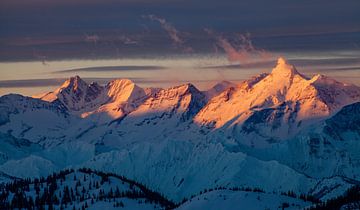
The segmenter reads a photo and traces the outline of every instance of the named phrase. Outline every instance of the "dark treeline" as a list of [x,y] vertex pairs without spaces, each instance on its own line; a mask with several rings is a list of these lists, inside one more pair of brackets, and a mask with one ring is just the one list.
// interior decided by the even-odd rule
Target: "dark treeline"
[[337,210],[342,208],[351,210],[356,209],[360,209],[360,185],[356,185],[351,188],[347,190],[345,194],[337,197],[318,204],[314,206],[307,209],[308,210]]
[[[156,205],[164,209],[173,209],[194,198],[205,193],[220,190],[226,190],[265,193],[265,191],[259,188],[239,187],[226,188],[224,187],[217,187],[203,190],[196,194],[184,199],[178,203],[173,202],[160,193],[149,189],[148,187],[140,183],[120,175],[83,168],[77,171],[85,175],[77,178],[74,169],[64,170],[45,177],[30,179],[18,179],[8,183],[0,185],[0,209],[4,210],[11,209],[50,209],[48,210],[69,208],[75,210],[84,210],[96,202],[101,201],[112,202],[114,207],[120,208],[125,206],[123,202],[116,200],[118,198],[126,198],[138,200],[138,203],[148,203]],[[360,207],[360,186],[355,186],[347,191],[344,195],[324,202],[321,202],[313,196],[303,194],[297,195],[292,191],[279,193],[282,195],[309,201],[316,204],[308,210],[338,209],[345,204],[351,203],[354,206]],[[128,185],[130,189],[121,190],[115,185],[105,192],[102,186],[108,183],[111,187],[110,177],[115,178]],[[74,186],[69,186],[69,177],[74,172],[74,177],[70,178]],[[101,180],[94,180],[85,177],[94,177],[95,174]],[[273,192],[275,195],[279,192]]]
[[[0,196],[0,209],[14,209],[16,208],[21,209],[45,209],[45,205],[48,205],[51,210],[54,205],[59,205],[60,200],[59,199],[54,192],[58,189],[57,180],[65,180],[65,176],[69,174],[74,172],[74,170],[65,170],[58,173],[55,173],[46,177],[36,178],[32,180],[30,179],[22,179],[16,180],[12,182],[4,184],[0,186],[1,191]],[[30,192],[30,185],[33,185],[36,194],[35,198],[25,193]],[[12,199],[9,202],[9,196],[11,192],[13,195]],[[42,194],[40,194],[40,188],[42,188],[44,187]]]
[[[123,202],[116,202],[116,198],[145,199],[144,203],[159,205],[164,209],[173,209],[176,205],[159,193],[149,189],[144,185],[133,180],[111,173],[106,173],[83,168],[78,171],[90,176],[94,174],[102,178],[100,181],[90,181],[85,187],[86,177],[76,177],[74,173],[73,181],[76,183],[74,188],[65,184],[67,174],[68,175],[75,172],[74,170],[66,170],[56,173],[54,173],[45,178],[26,179],[16,180],[12,182],[0,185],[0,209],[4,210],[9,209],[50,209],[48,210],[68,208],[72,206],[74,210],[84,210],[96,202],[101,201],[113,202],[115,207],[122,207],[124,206]],[[110,183],[109,177],[114,177],[129,185],[130,190],[122,191],[117,187],[106,192],[100,187],[105,183]],[[90,189],[96,189],[98,193],[90,193]],[[29,194],[32,190],[35,194],[31,195]],[[80,202],[82,205],[76,207]],[[139,204],[143,202],[139,200]]]
[[[214,187],[216,188],[211,188],[200,191],[198,194],[191,195],[189,199],[184,198],[181,203],[177,204],[180,205],[200,195],[210,192],[219,190],[223,190],[238,191],[251,192],[266,193],[263,189],[259,188],[241,187],[233,187],[229,188],[223,187]],[[316,198],[314,196],[302,194],[298,195],[294,192],[293,191],[290,191],[286,192],[282,192],[279,194],[286,196],[300,199],[304,201],[308,201],[314,203],[319,203],[320,201]],[[273,194],[277,194],[279,193],[274,191]]]
[[142,184],[133,180],[127,178],[123,176],[112,173],[106,173],[99,171],[95,171],[90,169],[82,168],[84,169],[79,169],[80,172],[87,173],[93,173],[99,176],[104,178],[106,181],[111,176],[119,179],[130,184],[130,186],[135,186],[139,188],[143,194],[142,196],[151,201],[153,201],[158,204],[159,204],[169,209],[175,208],[176,204],[168,199],[160,193],[157,192],[149,189],[149,188]]

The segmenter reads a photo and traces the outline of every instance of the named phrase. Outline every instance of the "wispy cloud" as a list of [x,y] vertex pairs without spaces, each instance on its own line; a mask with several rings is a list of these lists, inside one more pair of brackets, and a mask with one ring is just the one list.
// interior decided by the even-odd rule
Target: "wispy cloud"
[[255,68],[268,68],[270,69],[274,64],[275,60],[271,60],[273,61],[263,61],[251,62],[240,64],[219,65],[209,66],[205,66],[201,68],[203,69],[236,69],[238,70],[243,69],[245,70]]
[[180,45],[182,45],[184,42],[185,41],[181,38],[180,37],[179,32],[172,24],[168,22],[163,18],[158,17],[154,15],[149,15],[145,16],[142,17],[146,18],[149,18],[150,20],[159,22],[162,28],[167,32],[169,36],[175,44]]
[[[238,63],[245,64],[253,61],[258,58],[267,59],[271,58],[271,54],[263,49],[259,49],[254,46],[250,38],[251,37],[250,33],[242,34],[236,34],[231,37],[231,39],[227,38],[223,35],[219,35],[211,29],[205,28],[204,30],[209,36],[213,37],[216,41],[216,45],[224,50],[227,56],[228,60],[232,63],[236,62]],[[217,48],[215,48],[215,49],[217,53]]]
[[138,45],[139,43],[139,41],[133,38],[131,38],[128,36],[122,35],[118,37],[121,42],[126,45]]
[[153,21],[158,21],[161,26],[167,33],[170,38],[173,42],[173,43],[177,48],[181,48],[184,52],[193,52],[193,50],[191,47],[183,45],[185,44],[185,42],[184,38],[181,37],[181,33],[170,23],[165,19],[152,14],[150,15],[144,15],[143,18],[147,18]]
[[72,69],[60,70],[53,73],[63,73],[82,72],[104,72],[123,71],[153,71],[166,69],[165,67],[161,66],[155,66],[137,65],[134,65],[130,66],[98,66],[94,67],[76,68]]
[[310,59],[312,58],[300,59],[291,59],[292,63],[296,64],[295,65],[314,66],[322,66],[320,65],[327,66],[341,66],[343,67],[351,65],[353,66],[355,65],[359,65],[360,63],[360,58],[358,57],[347,57],[343,58],[341,57],[337,57],[335,58],[318,58]]
[[350,67],[328,67],[314,68],[314,71],[329,72],[333,71],[337,72],[344,71],[360,71],[360,66],[354,66]]
[[100,39],[100,37],[98,35],[94,34],[91,35],[85,34],[85,41],[90,43],[94,43],[92,44],[97,45],[97,43]]
[[66,79],[62,78],[54,78],[50,79],[34,79],[16,80],[8,80],[0,81],[0,87],[3,88],[25,87],[43,87],[60,85]]

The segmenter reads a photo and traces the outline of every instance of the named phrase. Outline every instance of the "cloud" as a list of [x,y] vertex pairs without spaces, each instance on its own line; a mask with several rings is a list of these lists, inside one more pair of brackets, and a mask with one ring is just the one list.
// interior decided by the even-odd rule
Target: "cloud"
[[[169,49],[163,50],[167,40],[157,34],[149,34],[146,38],[146,46],[141,48],[129,44],[129,48],[122,50],[127,46],[121,46],[118,54],[114,54],[114,49],[103,45],[107,37],[113,35],[115,30],[119,30],[133,39],[142,28],[138,26],[146,21],[138,19],[144,14],[156,14],[150,17],[155,21],[163,25],[175,42],[186,44],[197,52],[209,50],[213,43],[204,43],[208,40],[201,32],[201,28],[205,26],[232,33],[239,31],[250,31],[256,39],[256,47],[260,47],[274,51],[280,49],[301,51],[304,47],[308,50],[333,49],[355,49],[359,43],[360,19],[358,9],[360,5],[360,0],[348,0],[345,4],[340,1],[313,1],[306,3],[291,1],[283,1],[278,4],[264,0],[247,0],[243,1],[229,0],[225,3],[221,1],[209,0],[182,1],[176,0],[76,0],[1,0],[0,4],[1,24],[0,39],[0,60],[34,60],[32,53],[26,46],[30,45],[45,52],[50,60],[59,60],[66,59],[128,56],[129,52],[135,54],[152,54],[168,55]],[[96,57],[89,53],[90,47],[85,42],[84,33],[100,35]],[[191,38],[177,30],[176,23],[186,27],[186,31],[191,32]],[[229,43],[235,48],[231,37],[222,37]],[[124,39],[125,43],[134,43],[125,39]],[[20,40],[29,37],[33,40]],[[94,39],[88,41],[93,44]]]
[[270,68],[274,66],[275,60],[270,60],[272,61],[263,61],[251,62],[240,64],[219,65],[211,66],[205,66],[201,68],[203,69],[239,69],[243,69],[260,68]]
[[[225,38],[224,36],[216,34],[212,29],[205,28],[204,30],[209,36],[213,37],[216,41],[216,45],[224,50],[230,63],[238,63],[245,64],[251,62],[257,58],[268,59],[272,58],[271,54],[263,49],[259,49],[254,46],[250,38],[250,33],[242,34],[236,34],[231,37],[231,39]],[[217,53],[217,48],[215,48],[215,49]]]
[[151,71],[162,70],[166,68],[162,66],[142,66],[138,65],[140,66],[99,66],[95,67],[77,68],[74,69],[60,70],[53,73],[63,73],[82,72],[99,72],[126,71],[146,71],[153,70]]
[[[29,0],[25,1],[19,0],[3,0],[0,2],[0,6],[2,6],[5,8],[17,8],[26,6],[27,7],[39,7],[44,8],[62,6],[73,7],[78,6],[78,7],[86,5],[89,5],[93,7],[98,7],[102,5],[109,5],[120,4],[124,5],[145,4],[150,4],[157,3],[162,4],[160,3],[168,2],[168,0],[153,0],[150,2],[146,0],[79,0],[75,1],[71,0],[51,0],[53,1],[45,0]],[[180,0],[178,0],[171,0],[171,2],[176,2]]]
[[95,46],[100,39],[100,37],[98,35],[94,34],[91,35],[85,34],[85,41],[91,43],[93,43]]
[[314,71],[329,72],[334,71],[332,72],[343,71],[360,71],[360,66],[354,66],[350,67],[328,67],[314,68]]
[[158,17],[154,15],[147,15],[149,16],[144,16],[145,18],[149,18],[150,20],[159,22],[162,28],[167,32],[169,36],[175,44],[180,45],[181,45],[185,42],[184,41],[179,35],[179,32],[172,24],[168,22],[163,18]]
[[127,45],[138,45],[139,43],[139,41],[135,39],[129,37],[129,36],[122,35],[117,38],[124,44]]
[[43,87],[61,85],[62,83],[62,82],[66,79],[62,78],[54,78],[50,79],[35,79],[17,80],[8,80],[0,81],[0,87],[3,88],[23,87]]
[[157,17],[159,16],[154,15],[150,14],[152,15],[147,15],[143,16],[143,18],[147,18],[153,21],[156,21],[160,23],[161,27],[165,30],[175,46],[179,48],[182,48],[183,51],[189,53],[193,52],[193,50],[192,48],[188,46],[184,46],[185,40],[181,37],[180,33],[181,34],[174,26],[163,18]]
[[340,66],[344,67],[349,65],[353,65],[360,64],[360,58],[356,57],[349,57],[345,58],[339,57],[335,57],[337,58],[316,58],[312,59],[308,58],[304,59],[291,59],[291,62],[296,65],[313,66],[322,66],[320,65],[327,66]]

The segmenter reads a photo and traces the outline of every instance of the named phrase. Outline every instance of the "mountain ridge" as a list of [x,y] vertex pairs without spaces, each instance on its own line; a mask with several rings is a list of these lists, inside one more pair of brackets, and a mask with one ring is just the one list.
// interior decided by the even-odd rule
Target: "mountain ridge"
[[67,168],[85,167],[112,173],[123,174],[132,179],[137,180],[177,201],[187,198],[205,189],[219,187],[260,187],[267,192],[291,191],[308,194],[316,192],[320,199],[327,199],[341,194],[354,184],[348,180],[360,181],[360,156],[356,150],[360,145],[357,123],[360,98],[360,88],[352,85],[347,85],[317,74],[311,78],[305,77],[283,59],[279,60],[271,73],[264,73],[237,84],[222,82],[214,88],[212,93],[201,91],[189,83],[169,88],[141,88],[130,80],[120,79],[111,82],[104,86],[84,83],[80,77],[72,77],[52,93],[60,94],[53,100],[33,98],[17,95],[0,96],[0,144],[9,150],[0,150],[0,172],[10,176],[33,177],[43,176],[55,171]]

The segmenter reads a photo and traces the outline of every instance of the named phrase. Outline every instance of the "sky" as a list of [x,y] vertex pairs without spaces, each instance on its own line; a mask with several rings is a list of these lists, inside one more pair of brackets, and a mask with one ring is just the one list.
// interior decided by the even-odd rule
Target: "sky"
[[15,93],[29,95],[52,90],[70,76],[78,75],[88,81],[108,82],[114,78],[130,78],[141,86],[149,86],[166,87],[183,83],[191,82],[201,89],[205,89],[222,80],[240,81],[262,72],[270,72],[278,56],[283,56],[296,65],[299,71],[309,75],[322,73],[344,82],[360,85],[360,0],[306,0],[300,1],[278,0],[134,0],[26,0],[1,0],[0,5],[0,95]]

